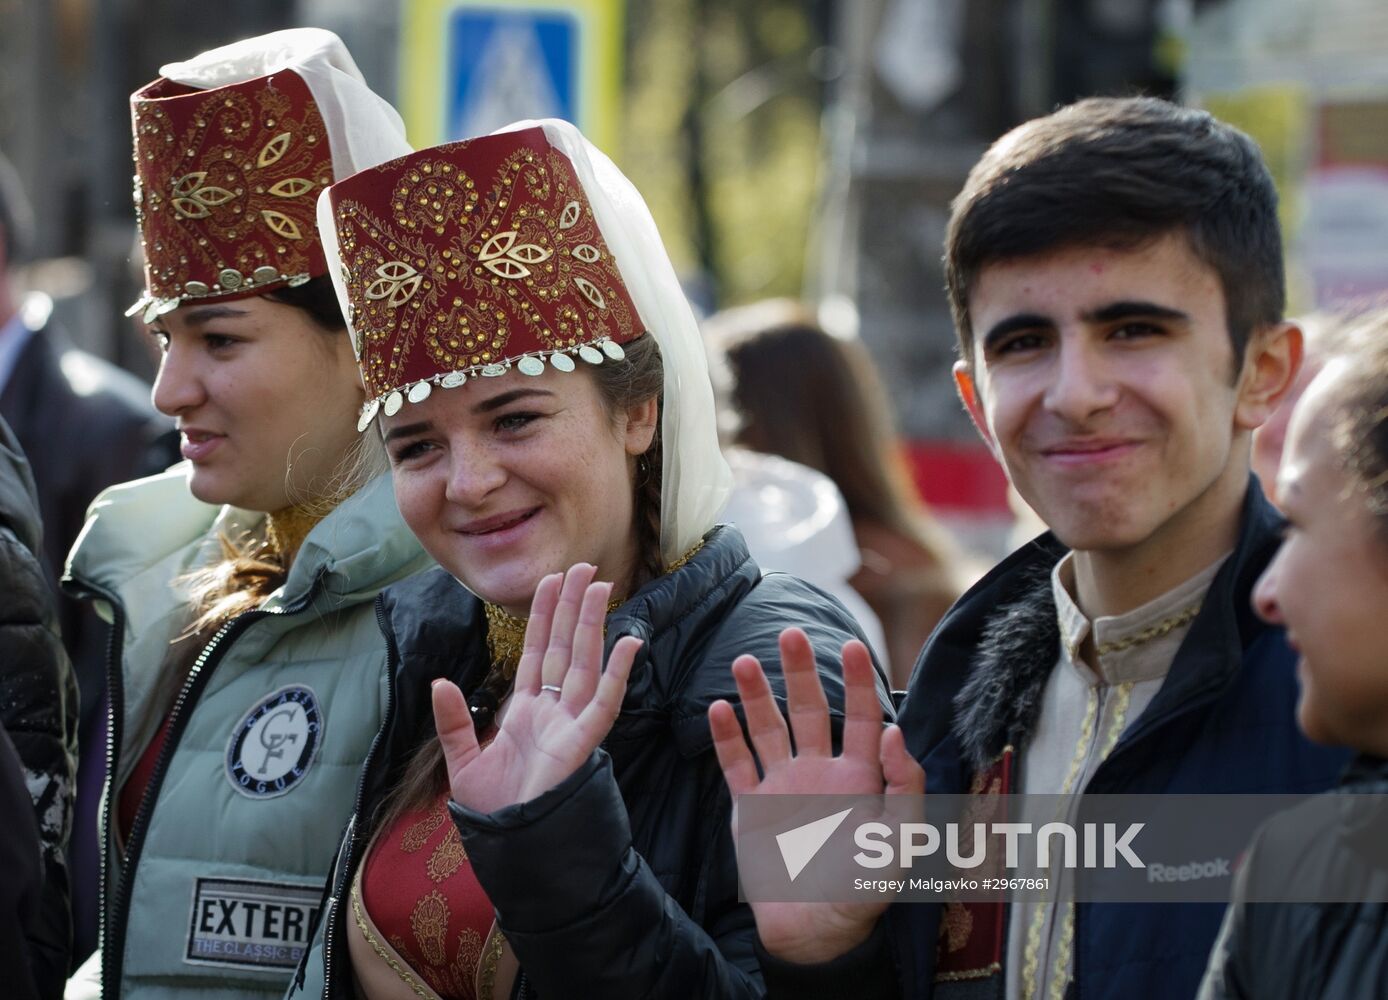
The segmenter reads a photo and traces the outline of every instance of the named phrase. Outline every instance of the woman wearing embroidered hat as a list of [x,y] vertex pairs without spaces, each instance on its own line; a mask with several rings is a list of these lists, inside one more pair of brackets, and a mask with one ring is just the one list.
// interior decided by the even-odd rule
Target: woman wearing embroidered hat
[[385,652],[370,604],[380,589],[430,564],[398,515],[379,448],[366,447],[348,426],[364,395],[314,222],[315,197],[335,178],[358,167],[363,132],[407,152],[397,114],[367,88],[336,35],[307,28],[250,39],[162,69],[160,78],[133,95],[137,209],[146,258],[147,291],[137,306],[163,351],[153,402],[180,425],[186,462],[161,476],[114,488],[97,499],[69,563],[69,588],[94,600],[113,622],[101,949],[68,989],[72,997],[96,974],[107,996],[262,996],[282,993],[307,945],[329,859],[323,853],[351,812],[358,770],[385,709]]
[[[359,425],[385,437],[401,514],[442,568],[388,589],[380,604],[394,671],[394,709],[365,768],[360,805],[339,854],[325,924],[326,997],[735,997],[762,993],[751,912],[738,902],[729,808],[705,719],[709,703],[732,692],[731,661],[747,651],[767,661],[778,696],[785,690],[779,666],[823,674],[836,710],[842,707],[837,661],[846,642],[850,670],[874,669],[855,623],[838,603],[789,575],[761,575],[735,529],[712,524],[730,481],[717,441],[707,367],[696,325],[643,201],[619,170],[567,123],[547,120],[400,158],[334,185],[319,203],[319,222],[354,334],[369,399]],[[879,701],[848,708],[876,719],[888,711],[884,687]],[[779,643],[783,625],[801,626]]]

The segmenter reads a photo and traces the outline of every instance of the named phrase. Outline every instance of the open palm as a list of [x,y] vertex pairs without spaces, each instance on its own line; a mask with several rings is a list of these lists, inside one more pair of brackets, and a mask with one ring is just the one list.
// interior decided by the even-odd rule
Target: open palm
[[[780,651],[795,749],[792,754],[790,736],[759,662],[752,656],[739,657],[732,667],[747,722],[750,749],[731,704],[721,700],[710,707],[709,718],[719,761],[734,801],[745,794],[778,794],[870,795],[924,792],[924,772],[906,751],[901,730],[893,725],[884,730],[870,655],[863,644],[852,640],[843,647],[845,707],[842,754],[833,756],[828,704],[818,677],[814,653],[803,631],[788,628],[780,635]],[[813,964],[837,957],[866,939],[889,902],[885,899],[869,903],[823,902],[750,902],[761,941],[769,953],[788,961]],[[735,805],[733,824],[736,837],[737,810]]]
[[596,567],[578,563],[565,574],[546,576],[536,589],[514,686],[494,740],[480,748],[465,698],[457,686],[446,680],[435,680],[432,693],[435,722],[445,757],[452,800],[478,812],[493,812],[503,807],[532,800],[574,773],[606,736],[619,712],[628,676],[641,640],[625,636],[614,645],[606,670],[602,670],[603,626],[612,583],[592,583]]

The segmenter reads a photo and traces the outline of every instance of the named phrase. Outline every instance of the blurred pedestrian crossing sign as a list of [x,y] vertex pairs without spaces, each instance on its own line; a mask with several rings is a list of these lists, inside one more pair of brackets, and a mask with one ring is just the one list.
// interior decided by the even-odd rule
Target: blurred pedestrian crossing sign
[[600,147],[613,152],[619,113],[623,0],[408,0],[403,8],[401,66],[401,108],[412,144],[421,147],[486,133],[518,119],[556,117],[574,122]]

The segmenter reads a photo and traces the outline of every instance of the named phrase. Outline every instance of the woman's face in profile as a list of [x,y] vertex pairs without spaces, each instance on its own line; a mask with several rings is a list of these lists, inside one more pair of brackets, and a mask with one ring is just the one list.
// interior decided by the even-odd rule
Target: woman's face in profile
[[382,419],[399,510],[428,553],[480,598],[524,616],[540,578],[582,561],[597,565],[597,579],[616,581],[619,594],[636,566],[633,484],[635,457],[645,451],[653,437],[657,406],[653,399],[629,411],[609,414],[592,376],[582,371],[566,373],[550,368],[535,378],[513,369],[503,376],[474,378],[456,389],[435,389],[427,399]]
[[1302,687],[1297,719],[1308,736],[1319,743],[1343,745],[1382,754],[1388,751],[1388,649],[1382,641],[1383,622],[1388,616],[1388,546],[1380,521],[1369,510],[1363,488],[1345,472],[1334,438],[1337,383],[1347,362],[1336,361],[1316,378],[1294,411],[1279,473],[1278,497],[1289,522],[1281,547],[1254,589],[1254,607],[1265,620],[1287,626],[1287,639],[1299,656],[1298,672]]
[[304,310],[259,296],[222,302],[189,303],[154,321],[149,328],[162,350],[152,398],[158,410],[177,420],[183,457],[191,462],[190,490],[201,501],[266,512],[281,510],[296,500],[329,492],[344,456],[355,439],[355,416],[364,395],[346,332],[326,331]]

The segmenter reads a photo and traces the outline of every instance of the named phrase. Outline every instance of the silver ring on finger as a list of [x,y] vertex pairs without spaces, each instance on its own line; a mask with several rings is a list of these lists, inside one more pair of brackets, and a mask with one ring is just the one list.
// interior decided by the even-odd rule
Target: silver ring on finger
[[551,692],[557,695],[562,694],[562,690],[561,686],[554,684],[542,684],[540,688],[540,692]]

